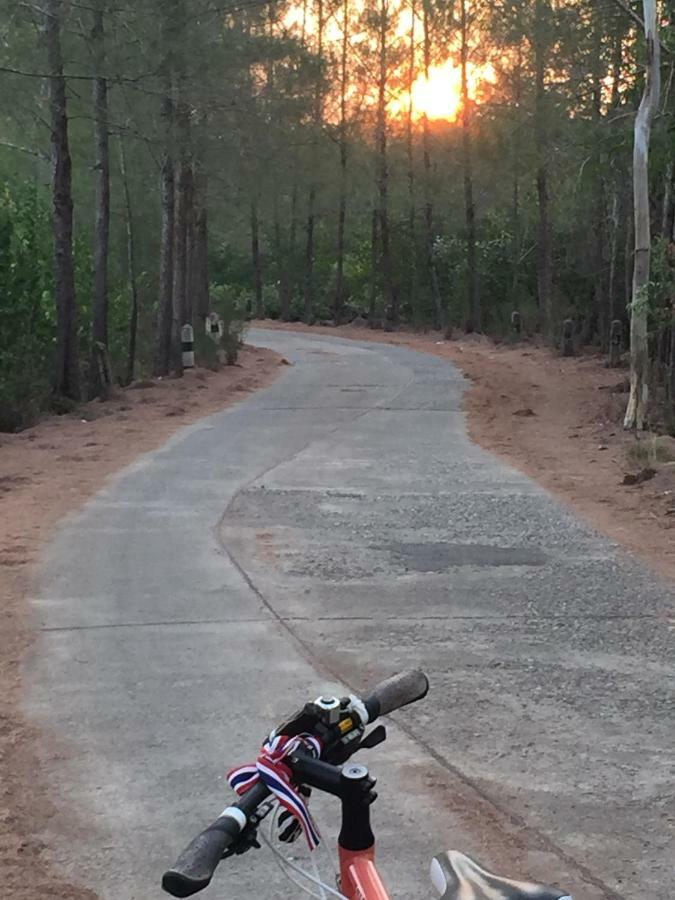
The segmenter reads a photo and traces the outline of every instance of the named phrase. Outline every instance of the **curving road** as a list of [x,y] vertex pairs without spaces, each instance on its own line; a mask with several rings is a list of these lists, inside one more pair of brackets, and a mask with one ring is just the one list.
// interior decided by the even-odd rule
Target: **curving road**
[[[250,758],[262,737],[287,709],[337,680],[359,689],[403,666],[422,665],[433,686],[427,701],[394,718],[388,744],[372,752],[368,763],[381,782],[375,814],[383,871],[395,897],[428,898],[427,860],[448,845],[474,853],[488,864],[563,884],[581,898],[663,898],[673,892],[675,729],[672,591],[609,542],[588,530],[538,486],[468,441],[460,406],[465,382],[450,364],[403,348],[254,330],[251,341],[283,352],[294,364],[275,384],[242,403],[187,429],[117,477],[76,516],[65,521],[46,553],[35,611],[42,630],[29,670],[28,714],[43,728],[42,763],[57,813],[44,822],[44,839],[62,872],[110,900],[159,899],[159,875],[190,836],[225,806],[224,770]],[[276,898],[290,895],[262,853],[227,862],[207,896]]]

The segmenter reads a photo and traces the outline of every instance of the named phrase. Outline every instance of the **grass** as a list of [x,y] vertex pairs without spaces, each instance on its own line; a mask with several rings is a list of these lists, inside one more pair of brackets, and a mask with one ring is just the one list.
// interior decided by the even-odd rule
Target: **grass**
[[629,447],[627,452],[630,460],[634,463],[645,466],[652,466],[659,464],[675,462],[675,445],[673,442],[656,435],[638,440]]

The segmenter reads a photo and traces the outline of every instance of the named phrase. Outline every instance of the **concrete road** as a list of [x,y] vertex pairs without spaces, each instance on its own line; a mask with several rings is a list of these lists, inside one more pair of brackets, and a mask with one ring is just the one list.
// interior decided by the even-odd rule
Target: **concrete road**
[[[428,671],[433,689],[426,701],[394,716],[389,742],[367,758],[381,785],[375,813],[382,868],[395,898],[430,897],[426,868],[433,853],[448,846],[464,849],[497,868],[561,884],[582,898],[669,897],[673,886],[675,740],[672,591],[615,546],[587,529],[541,488],[469,442],[460,405],[465,383],[452,365],[405,349],[257,330],[250,339],[283,352],[295,364],[269,389],[176,435],[168,444],[125,471],[61,528],[48,550],[34,607],[43,627],[29,670],[28,713],[43,729],[43,766],[57,813],[44,823],[44,839],[63,872],[111,900],[160,898],[160,875],[186,841],[226,805],[223,774],[230,765],[251,760],[262,737],[287,710],[336,681],[361,689],[400,668],[420,665]],[[206,896],[277,898],[293,893],[264,852],[226,862]],[[329,839],[332,804],[316,802]]]

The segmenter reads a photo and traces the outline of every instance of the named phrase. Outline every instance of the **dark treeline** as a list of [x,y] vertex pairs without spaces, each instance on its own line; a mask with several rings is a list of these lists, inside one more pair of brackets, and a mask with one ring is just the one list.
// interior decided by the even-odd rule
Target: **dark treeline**
[[0,428],[21,428],[45,408],[65,409],[84,396],[106,396],[108,381],[181,371],[181,326],[192,323],[199,343],[207,314],[215,309],[228,324],[263,315],[290,320],[344,322],[360,316],[375,327],[413,326],[505,334],[517,309],[525,331],[558,340],[564,320],[573,320],[574,342],[608,348],[612,320],[644,319],[649,360],[645,376],[671,425],[675,379],[675,246],[674,0],[658,8],[661,88],[652,111],[648,185],[648,282],[633,284],[635,252],[633,177],[634,129],[651,54],[641,23],[648,6],[613,0],[497,0],[488,4],[469,0],[302,0],[294,4],[253,0],[164,0],[13,3],[4,0],[0,69]]

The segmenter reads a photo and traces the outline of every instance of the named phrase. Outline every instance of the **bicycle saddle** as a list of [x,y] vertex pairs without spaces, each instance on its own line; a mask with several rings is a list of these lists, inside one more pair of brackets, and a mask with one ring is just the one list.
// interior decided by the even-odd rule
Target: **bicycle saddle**
[[433,858],[431,865],[431,879],[442,900],[571,900],[570,896],[555,888],[537,884],[517,881],[496,875],[483,868],[473,859],[459,852],[450,850]]

